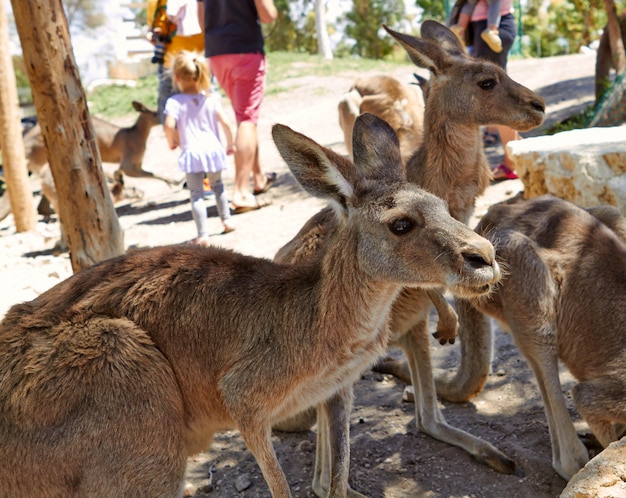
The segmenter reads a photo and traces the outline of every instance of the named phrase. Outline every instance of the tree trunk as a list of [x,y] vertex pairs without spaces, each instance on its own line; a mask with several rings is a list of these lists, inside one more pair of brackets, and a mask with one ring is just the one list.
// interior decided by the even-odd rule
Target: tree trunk
[[4,5],[0,5],[0,144],[2,148],[2,163],[7,186],[7,193],[14,219],[17,232],[33,230],[36,225],[36,213],[31,190],[28,179],[25,157],[15,76],[9,49],[9,35],[8,24]]
[[75,272],[97,262],[124,253],[123,234],[104,177],[93,128],[85,96],[72,50],[66,17],[60,0],[11,0],[14,14],[34,101],[58,195],[59,215],[70,250],[72,267]]
[[315,8],[316,30],[318,45],[318,53],[324,56],[325,59],[333,59],[333,54],[331,49],[325,16],[326,11],[325,0],[315,0]]
[[607,28],[609,32],[609,37],[611,52],[617,75],[621,73],[626,69],[626,59],[625,48],[622,39],[619,20],[616,11],[614,0],[605,0],[605,5],[607,13]]

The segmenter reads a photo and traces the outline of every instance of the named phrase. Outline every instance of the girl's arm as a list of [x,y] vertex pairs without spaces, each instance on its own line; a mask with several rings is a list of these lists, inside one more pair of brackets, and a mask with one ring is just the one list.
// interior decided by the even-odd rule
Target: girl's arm
[[235,147],[233,139],[233,134],[231,126],[221,109],[217,109],[216,114],[217,118],[224,132],[227,142],[226,150],[227,154],[231,154],[235,152]]
[[179,144],[179,140],[178,133],[176,127],[176,120],[172,117],[166,114],[164,122],[164,130],[167,141],[170,149],[174,150]]

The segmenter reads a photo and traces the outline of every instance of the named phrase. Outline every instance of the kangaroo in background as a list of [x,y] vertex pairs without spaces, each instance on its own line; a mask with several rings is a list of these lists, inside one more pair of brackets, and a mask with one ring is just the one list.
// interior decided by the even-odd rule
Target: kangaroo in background
[[[142,169],[142,163],[146,148],[148,138],[152,127],[160,124],[156,111],[149,108],[137,101],[132,101],[133,108],[140,114],[134,124],[129,127],[122,127],[93,116],[92,121],[98,147],[102,162],[119,163],[119,167],[109,179],[111,183],[110,191],[114,202],[129,198],[143,198],[143,193],[134,188],[130,189],[125,186],[124,175],[136,178],[151,178],[163,181],[170,185],[177,185],[178,181],[160,176]],[[58,202],[56,189],[53,176],[48,161],[47,152],[40,126],[37,124],[26,132],[24,136],[24,142],[28,171],[40,177],[42,194],[48,201],[51,208],[58,213]],[[61,219],[61,237],[54,247],[58,250],[64,251],[68,249],[63,230]]]
[[[102,162],[119,163],[119,168],[114,176],[118,181],[122,173],[133,178],[154,178],[165,182],[169,185],[180,183],[175,180],[163,177],[142,169],[142,163],[146,148],[147,141],[152,127],[160,124],[156,111],[149,108],[137,101],[132,101],[133,108],[140,114],[134,124],[129,127],[122,127],[106,121],[97,117],[92,117],[92,121],[99,151]],[[46,148],[40,126],[36,125],[24,134],[24,143],[28,170],[41,178],[42,184],[42,192],[48,199],[52,207],[58,212],[58,205],[54,181],[49,167]]]
[[[354,131],[355,164],[284,125],[273,126],[273,140],[299,183],[311,194],[329,200],[336,211],[337,227],[326,241],[326,251],[317,261],[287,266],[222,249],[183,245],[134,250],[81,271],[31,301],[13,306],[0,324],[0,475],[0,497],[164,497],[181,496],[187,457],[208,447],[215,432],[236,427],[256,459],[274,498],[290,498],[289,486],[271,445],[271,424],[312,405],[324,404],[331,424],[340,423],[342,433],[348,435],[348,421],[334,418],[335,403],[350,404],[352,383],[385,351],[390,334],[388,315],[396,295],[404,286],[445,287],[466,298],[488,292],[501,276],[491,243],[449,215],[444,201],[404,180],[396,134],[384,121],[367,113],[356,120]],[[341,470],[331,483],[331,497],[346,496],[349,445],[347,437],[337,448]],[[23,479],[38,474],[46,479]]]

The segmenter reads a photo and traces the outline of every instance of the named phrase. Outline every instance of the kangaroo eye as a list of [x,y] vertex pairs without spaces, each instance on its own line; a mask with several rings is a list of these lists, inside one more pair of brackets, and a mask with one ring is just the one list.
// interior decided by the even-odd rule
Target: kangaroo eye
[[408,233],[412,230],[414,225],[412,221],[408,219],[404,218],[405,219],[397,219],[390,223],[389,227],[392,233],[396,235],[404,235]]
[[480,88],[484,90],[489,90],[493,89],[496,85],[496,83],[495,79],[491,78],[487,79],[480,82],[479,83]]

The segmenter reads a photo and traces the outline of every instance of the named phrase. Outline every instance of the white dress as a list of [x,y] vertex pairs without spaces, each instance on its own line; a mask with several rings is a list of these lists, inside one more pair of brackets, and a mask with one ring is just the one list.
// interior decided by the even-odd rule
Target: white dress
[[226,153],[224,147],[219,138],[217,112],[221,105],[218,95],[192,94],[174,94],[167,100],[164,113],[175,119],[180,142],[181,153],[178,162],[179,169],[186,173],[216,172],[226,169]]

